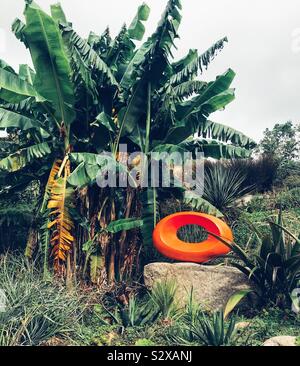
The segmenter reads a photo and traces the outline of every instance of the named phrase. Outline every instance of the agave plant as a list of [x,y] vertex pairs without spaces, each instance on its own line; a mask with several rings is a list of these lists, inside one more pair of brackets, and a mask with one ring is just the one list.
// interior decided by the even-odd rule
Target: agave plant
[[[224,107],[234,99],[234,90],[229,88],[236,74],[230,69],[211,82],[202,82],[196,78],[223,47],[227,39],[223,38],[202,54],[193,49],[181,60],[173,62],[172,49],[176,40],[181,19],[181,4],[179,0],[169,0],[166,8],[155,32],[138,48],[134,42],[143,38],[145,29],[143,23],[148,19],[150,8],[145,4],[140,6],[136,15],[129,27],[124,26],[116,37],[112,39],[107,28],[101,36],[91,33],[87,39],[81,38],[67,20],[60,5],[52,5],[50,16],[31,0],[26,0],[25,14],[26,24],[17,19],[13,25],[13,32],[25,45],[31,53],[34,70],[25,65],[21,65],[18,73],[3,61],[0,65],[0,127],[11,133],[17,131],[17,150],[0,160],[0,168],[6,172],[6,186],[13,187],[16,183],[26,185],[34,178],[40,180],[45,192],[40,212],[45,222],[41,231],[41,237],[46,273],[50,243],[50,259],[57,273],[71,273],[79,265],[84,263],[81,245],[91,239],[93,243],[90,257],[91,267],[96,277],[104,272],[106,277],[112,281],[128,276],[138,267],[138,256],[141,250],[137,233],[138,222],[127,231],[127,220],[141,217],[143,221],[141,229],[145,246],[152,243],[151,236],[153,228],[158,220],[158,198],[163,192],[155,188],[143,189],[101,189],[95,184],[97,173],[104,162],[98,154],[104,151],[112,152],[112,163],[123,169],[118,152],[121,143],[127,143],[128,152],[139,151],[147,155],[154,151],[164,152],[200,149],[208,156],[219,157],[247,157],[255,144],[252,140],[236,130],[208,120],[209,115]],[[118,221],[120,230],[114,233],[105,230],[112,221]],[[191,202],[211,209],[210,205],[200,198]],[[79,209],[82,219],[76,222],[75,206]],[[82,223],[87,220],[90,224],[88,232]],[[196,132],[200,137],[196,140],[192,140]]]
[[120,307],[118,317],[114,316],[115,322],[121,323],[125,327],[129,327],[144,326],[148,324],[153,324],[154,321],[156,321],[160,313],[159,309],[156,305],[150,302],[143,304],[138,301],[133,295],[129,300],[128,305],[124,307]]
[[255,285],[255,292],[257,293],[262,304],[274,303],[278,306],[284,307],[291,305],[291,294],[293,290],[299,286],[300,276],[300,240],[286,229],[283,227],[282,212],[280,211],[276,222],[269,222],[271,232],[267,235],[261,235],[253,226],[253,229],[256,235],[258,244],[258,253],[252,258],[241,248],[236,243],[228,243],[222,239],[221,241],[228,245],[236,255],[240,262],[234,261],[232,264],[248,277]]
[[175,281],[160,281],[156,282],[151,292],[150,296],[152,301],[159,309],[164,320],[169,320],[173,317],[177,315],[179,310],[178,305],[176,302],[176,296],[177,286]]
[[229,346],[233,340],[235,333],[235,324],[236,322],[235,317],[231,317],[227,325],[224,319],[224,315],[223,311],[218,311],[213,314],[211,319],[203,313],[199,320],[197,325],[192,325],[191,331],[197,339],[207,346]]
[[183,345],[200,344],[204,346],[232,346],[236,340],[236,319],[234,315],[227,321],[222,310],[213,313],[209,315],[205,314],[202,310],[193,305],[192,314],[188,308],[181,319],[182,325],[170,329],[168,337],[170,341],[177,345]]
[[206,165],[204,185],[204,193],[203,197],[220,211],[223,212],[233,207],[237,199],[241,197],[250,191],[252,187],[244,187],[244,183],[246,178],[242,173],[218,162]]

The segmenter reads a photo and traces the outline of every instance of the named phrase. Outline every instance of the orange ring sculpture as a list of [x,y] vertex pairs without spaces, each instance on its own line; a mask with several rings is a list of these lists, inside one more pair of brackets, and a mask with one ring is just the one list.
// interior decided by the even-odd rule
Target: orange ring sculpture
[[225,222],[213,216],[207,214],[194,212],[181,212],[166,217],[159,222],[155,228],[153,234],[153,241],[154,245],[159,252],[165,256],[172,259],[188,262],[203,263],[208,261],[213,258],[227,254],[231,250],[219,240],[211,235],[204,241],[200,243],[186,243],[178,238],[177,233],[180,228],[187,225],[198,225],[202,227],[207,231],[212,233],[220,237],[229,242],[233,242],[233,235],[231,230]]

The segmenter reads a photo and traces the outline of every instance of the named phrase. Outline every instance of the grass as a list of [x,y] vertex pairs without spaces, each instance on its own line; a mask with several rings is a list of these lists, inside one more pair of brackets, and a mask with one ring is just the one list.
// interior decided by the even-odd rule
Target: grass
[[0,346],[6,346],[27,345],[34,346],[44,344],[58,338],[62,342],[70,343],[80,328],[83,314],[86,306],[83,295],[76,288],[68,292],[64,286],[51,282],[43,282],[41,273],[32,265],[28,265],[20,256],[4,255],[0,261],[0,288],[4,291],[6,298],[6,310],[0,313]]
[[[0,314],[0,345],[76,345],[113,346],[150,345],[163,346],[180,344],[179,340],[174,339],[170,335],[178,334],[178,329],[186,329],[189,322],[194,324],[201,309],[192,300],[185,310],[177,310],[174,298],[174,286],[171,284],[165,288],[161,285],[154,293],[142,298],[137,297],[136,306],[138,315],[147,300],[155,299],[154,304],[160,308],[160,315],[153,320],[142,325],[137,325],[133,322],[126,327],[121,321],[114,321],[104,308],[101,301],[91,301],[94,296],[95,288],[87,294],[76,288],[68,290],[60,284],[53,282],[44,282],[39,271],[32,266],[28,266],[20,256],[2,256],[0,263],[0,279],[1,287],[5,292],[8,302],[6,311]],[[248,327],[240,331],[233,344],[254,346],[261,345],[268,338],[280,335],[300,336],[300,317],[290,311],[281,311],[273,308],[264,310],[249,319],[242,314],[236,317],[236,322],[251,322]],[[195,337],[191,344],[201,346],[205,344],[200,337]],[[116,315],[116,304],[110,310]],[[212,319],[210,314],[206,314],[206,321]]]
[[261,346],[267,339],[278,336],[293,336],[300,337],[300,314],[297,315],[289,310],[283,311],[275,308],[271,308],[262,310],[262,311],[250,320],[242,316],[238,318],[237,322],[249,322],[249,326],[239,331],[239,335],[237,345]]
[[[268,220],[275,219],[278,214],[278,210],[272,209],[274,210],[264,209],[266,210],[254,211],[255,212],[242,211],[237,221],[234,222],[232,226],[236,243],[242,247],[247,249],[252,252],[256,250],[255,243],[255,237],[253,231],[248,223],[250,223],[256,227],[256,229],[263,233],[267,234],[269,230]],[[295,209],[283,210],[283,219],[284,225],[288,230],[297,235],[300,231],[300,223],[299,219],[300,215],[300,208],[293,208]]]
[[[104,324],[99,321],[99,318],[92,314],[89,320],[82,329],[80,345],[109,346],[123,346],[144,345],[167,346],[185,345],[204,346],[206,343],[195,333],[191,334],[190,330],[193,327],[200,332],[199,321],[194,318],[195,312],[201,310],[196,308],[188,309],[187,307],[186,311],[168,323],[161,318],[151,324],[125,328],[118,324]],[[236,325],[242,322],[250,324],[245,328],[241,329],[237,329],[230,342],[231,345],[242,346],[261,346],[268,338],[287,335],[300,337],[300,317],[290,311],[283,311],[273,308],[258,311],[252,318],[248,318],[241,314],[235,316]],[[208,320],[213,321],[212,314],[204,314],[206,323]],[[228,330],[230,320],[224,325]]]

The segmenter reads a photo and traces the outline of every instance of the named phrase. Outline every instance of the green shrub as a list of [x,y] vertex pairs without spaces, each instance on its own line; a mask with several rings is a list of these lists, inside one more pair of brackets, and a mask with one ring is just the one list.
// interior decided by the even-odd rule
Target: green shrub
[[285,181],[286,180],[290,177],[296,176],[300,176],[300,161],[290,160],[291,161],[286,161],[280,164],[279,168],[278,168],[276,180],[275,184],[279,186],[282,186]]
[[270,209],[274,209],[275,207],[272,200],[270,199],[270,195],[255,195],[247,205],[246,209],[247,209],[248,212],[255,212],[266,211]]
[[142,347],[149,346],[155,346],[155,343],[152,341],[148,339],[139,339],[135,342],[135,346],[144,346]]
[[257,192],[263,193],[272,190],[274,184],[277,176],[279,166],[279,162],[271,156],[267,155],[262,155],[255,159],[235,159],[226,163],[231,169],[245,175],[245,179],[243,183],[243,187],[254,187]]
[[288,177],[283,181],[283,186],[287,188],[287,189],[300,188],[300,175],[292,175]]
[[36,220],[36,212],[40,190],[39,182],[35,181],[20,191],[6,193],[4,187],[2,192],[1,183],[0,184],[0,254],[10,250],[24,250],[26,245],[29,229]]
[[[256,234],[253,230],[253,225],[259,233],[261,237],[269,234],[269,226],[268,221],[272,220],[276,220],[278,214],[278,210],[266,209],[267,210],[249,212],[245,211],[242,211],[239,217],[232,225],[234,236],[234,241],[245,250],[252,255],[257,254],[257,247],[258,243],[256,239]],[[289,209],[288,211],[284,211],[284,215],[283,220],[285,228],[292,232],[300,232],[300,208],[295,209]]]
[[[125,327],[130,327],[143,326],[147,324],[152,324],[158,317],[160,313],[158,306],[150,301],[144,302],[138,301],[136,297],[132,296],[129,300],[128,305],[119,308],[119,322]],[[115,318],[116,320],[116,315]]]
[[298,188],[294,188],[288,191],[281,192],[277,197],[276,200],[276,207],[279,208],[281,207],[283,209],[300,208],[300,187]]
[[131,295],[128,302],[125,305],[115,304],[111,306],[103,308],[99,305],[96,306],[94,310],[97,314],[98,317],[104,325],[109,325],[109,322],[105,321],[105,317],[109,316],[112,324],[118,324],[126,328],[133,327],[139,327],[152,324],[160,317],[164,320],[169,320],[175,317],[179,312],[175,299],[176,291],[176,285],[174,281],[157,281],[154,285],[151,291],[146,294],[141,300],[135,295]]
[[232,226],[234,235],[234,241],[240,246],[244,249],[252,252],[256,250],[257,246],[256,240],[256,235],[252,228],[252,224],[263,236],[269,232],[269,228],[267,220],[273,217],[276,217],[276,212],[268,210],[263,211],[246,212],[242,212],[238,219],[234,222]]
[[300,319],[298,315],[288,309],[284,311],[276,307],[269,307],[261,310],[250,320],[244,317],[239,318],[238,321],[247,322],[248,326],[242,329],[238,330],[237,346],[261,346],[267,339],[278,336],[286,335],[295,336],[299,335],[299,323]]

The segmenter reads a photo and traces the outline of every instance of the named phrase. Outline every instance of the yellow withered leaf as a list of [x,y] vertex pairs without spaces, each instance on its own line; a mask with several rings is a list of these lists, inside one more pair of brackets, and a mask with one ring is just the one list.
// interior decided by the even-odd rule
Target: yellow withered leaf
[[[64,263],[66,260],[68,252],[70,252],[73,246],[74,238],[71,232],[74,227],[74,225],[69,212],[72,202],[72,195],[73,191],[67,188],[67,179],[70,174],[70,163],[68,160],[63,168],[61,176],[57,178],[55,173],[47,208],[51,210],[49,214],[50,218],[50,221],[48,225],[48,229],[53,230],[52,235],[50,240],[52,248],[52,254],[54,257],[54,268],[58,270]],[[58,165],[55,170],[60,172],[60,166]]]

